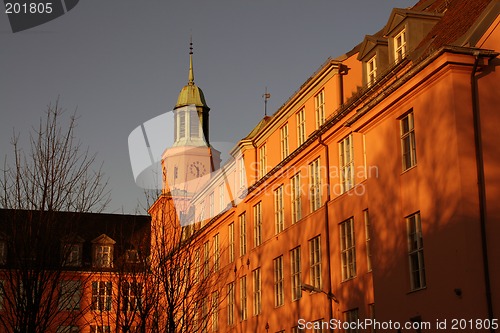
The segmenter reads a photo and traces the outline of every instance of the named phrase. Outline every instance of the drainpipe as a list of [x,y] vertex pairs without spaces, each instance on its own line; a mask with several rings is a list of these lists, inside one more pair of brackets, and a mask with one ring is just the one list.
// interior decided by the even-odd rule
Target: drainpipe
[[[329,159],[329,155],[328,146],[324,142],[321,136],[318,136],[318,141],[325,149],[326,168],[327,174],[326,181],[327,179],[327,195],[326,200],[324,205],[325,209],[325,220],[326,242],[326,247],[327,249],[326,254],[327,258],[328,282],[328,295],[333,295],[332,288],[331,260],[330,249],[330,242],[329,219],[329,215],[328,204],[331,200],[330,189],[330,176]],[[334,301],[328,297],[328,299],[330,302],[330,319],[334,319]]]
[[[484,165],[482,144],[481,131],[480,117],[478,105],[479,99],[477,88],[476,74],[479,61],[479,53],[475,51],[475,61],[473,66],[470,81],[471,79],[472,106],[474,130],[475,151],[476,159],[476,166],[478,185],[479,209],[480,219],[481,239],[483,263],[484,279],[488,317],[491,321],[494,318],[493,313],[493,308],[491,292],[491,286],[489,268],[486,222],[486,199],[485,186]],[[490,328],[490,332],[495,332],[495,329]]]

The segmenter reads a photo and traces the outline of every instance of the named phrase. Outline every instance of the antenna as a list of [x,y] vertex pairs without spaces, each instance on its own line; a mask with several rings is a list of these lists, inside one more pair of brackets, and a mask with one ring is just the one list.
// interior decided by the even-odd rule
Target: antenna
[[272,94],[268,93],[267,86],[265,88],[265,93],[261,96],[264,98],[265,110],[264,109],[265,113],[264,115],[267,116],[267,102],[269,98],[270,100],[271,95]]

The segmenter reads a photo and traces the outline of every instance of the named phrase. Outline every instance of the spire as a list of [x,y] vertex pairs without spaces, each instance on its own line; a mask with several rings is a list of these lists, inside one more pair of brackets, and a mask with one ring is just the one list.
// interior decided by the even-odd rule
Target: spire
[[190,63],[188,81],[188,85],[194,85],[194,80],[193,61],[193,48],[192,37],[190,37],[190,50],[189,54],[190,58]]

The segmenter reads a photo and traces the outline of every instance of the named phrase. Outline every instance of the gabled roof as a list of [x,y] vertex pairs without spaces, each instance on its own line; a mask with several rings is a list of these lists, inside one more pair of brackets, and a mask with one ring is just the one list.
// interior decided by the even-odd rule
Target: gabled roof
[[96,244],[114,244],[117,242],[105,234],[101,234],[100,236],[91,241],[91,243]]
[[364,39],[360,46],[359,53],[357,59],[360,60],[362,59],[369,53],[378,45],[386,45],[388,44],[387,40],[388,39],[381,36],[373,35],[366,35]]
[[247,136],[242,139],[243,140],[249,140],[253,138],[262,130],[272,117],[270,116],[264,116],[262,119]]
[[387,24],[386,24],[384,32],[384,36],[388,36],[391,32],[399,26],[402,21],[408,17],[423,19],[437,20],[443,15],[440,13],[423,11],[419,11],[408,9],[394,8],[392,11]]

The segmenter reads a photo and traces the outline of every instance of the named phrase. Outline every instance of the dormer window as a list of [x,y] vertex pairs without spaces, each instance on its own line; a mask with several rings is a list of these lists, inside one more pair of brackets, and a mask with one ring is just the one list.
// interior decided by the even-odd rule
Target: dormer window
[[93,267],[104,268],[113,268],[113,259],[114,245],[116,242],[105,234],[103,234],[91,242],[93,243]]
[[376,56],[373,56],[367,63],[367,80],[368,86],[370,86],[374,84],[376,80],[377,74],[377,69]]
[[81,266],[82,262],[82,252],[84,239],[75,235],[71,235],[73,236],[68,236],[64,237],[61,241],[61,261],[63,266],[68,267],[77,267]]
[[140,262],[139,258],[139,254],[137,250],[133,249],[127,249],[125,255],[125,259],[127,263],[138,263]]
[[396,35],[394,39],[394,43],[395,61],[396,63],[402,60],[406,55],[407,50],[406,45],[406,32],[404,28],[401,32]]

